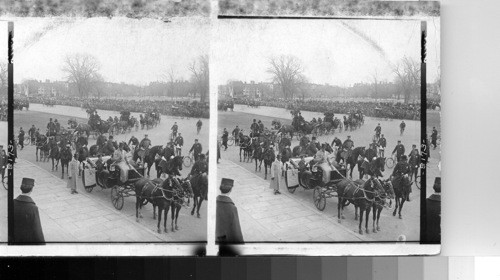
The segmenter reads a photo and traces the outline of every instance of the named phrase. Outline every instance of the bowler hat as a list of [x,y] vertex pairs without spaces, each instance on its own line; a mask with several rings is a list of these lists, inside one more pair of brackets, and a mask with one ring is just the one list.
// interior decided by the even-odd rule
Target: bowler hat
[[31,191],[34,186],[34,179],[30,178],[23,178],[22,181],[21,186],[20,188],[23,193],[27,193],[31,192]]
[[226,178],[222,178],[221,182],[220,189],[222,193],[228,193],[232,188],[234,184],[234,180],[232,179]]

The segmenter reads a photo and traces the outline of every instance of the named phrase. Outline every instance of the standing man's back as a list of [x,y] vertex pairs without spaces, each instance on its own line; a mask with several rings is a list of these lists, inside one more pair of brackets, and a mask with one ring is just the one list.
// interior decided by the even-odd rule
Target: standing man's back
[[41,225],[38,208],[33,200],[30,196],[32,190],[34,186],[34,180],[29,178],[23,178],[21,187],[22,194],[17,197],[14,201],[14,243],[37,244],[41,244],[45,243],[44,237]]

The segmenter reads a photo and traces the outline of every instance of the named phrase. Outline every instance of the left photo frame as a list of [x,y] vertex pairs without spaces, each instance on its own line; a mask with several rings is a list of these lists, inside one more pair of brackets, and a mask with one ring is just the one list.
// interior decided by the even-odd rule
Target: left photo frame
[[8,22],[4,21],[0,21],[0,36],[1,40],[0,47],[0,51],[3,55],[0,58],[0,174],[1,178],[0,199],[0,244],[8,241],[8,177],[8,137],[8,75],[8,40],[9,39],[8,32]]
[[[13,136],[16,153],[12,191],[13,234],[9,241],[11,245],[60,244],[153,244],[202,245],[207,243],[207,210],[209,119],[208,70],[209,22],[207,18],[173,18],[168,21],[117,17],[113,18],[68,18],[49,17],[45,18],[12,18],[16,31],[13,99]],[[25,221],[20,221],[28,215],[32,223],[29,230]]]

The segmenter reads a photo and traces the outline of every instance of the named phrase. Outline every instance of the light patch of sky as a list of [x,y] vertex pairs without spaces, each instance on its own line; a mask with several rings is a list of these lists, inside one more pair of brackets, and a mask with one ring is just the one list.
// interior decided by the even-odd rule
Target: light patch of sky
[[[311,83],[345,86],[361,82],[372,82],[372,73],[377,72],[380,80],[392,81],[394,77],[393,66],[405,56],[420,62],[420,21],[367,20],[239,20],[219,20],[213,33],[211,55],[213,80],[217,85],[224,84],[229,80],[256,81],[270,81],[271,75],[266,72],[269,57],[281,55],[292,55],[298,57],[303,63],[305,69],[304,74]],[[428,69],[428,81],[434,81],[437,70],[433,69]],[[437,68],[438,63],[428,61],[428,68]],[[433,39],[429,44],[440,43]],[[435,50],[433,46],[427,48]]]
[[69,54],[76,53],[87,53],[95,56],[101,65],[101,73],[106,81],[141,85],[160,80],[167,80],[163,77],[169,69],[173,68],[177,79],[189,79],[191,75],[188,67],[191,62],[201,55],[207,55],[209,50],[210,28],[208,19],[200,18],[174,18],[170,23],[149,19],[138,20],[116,17],[111,19],[101,18],[15,18],[15,40],[14,44],[15,62],[15,83],[19,83],[26,79],[48,80],[65,80],[67,74],[62,71],[64,57]]

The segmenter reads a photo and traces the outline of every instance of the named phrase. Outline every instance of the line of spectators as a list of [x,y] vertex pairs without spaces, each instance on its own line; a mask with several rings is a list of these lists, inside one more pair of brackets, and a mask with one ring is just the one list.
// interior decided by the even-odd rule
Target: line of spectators
[[265,98],[260,100],[250,99],[235,99],[235,103],[251,106],[267,106],[283,108],[291,110],[296,110],[318,112],[327,112],[332,111],[339,114],[347,114],[351,112],[356,112],[361,111],[365,116],[396,119],[403,119],[416,120],[420,119],[420,103],[410,103],[406,104],[399,102],[365,101],[361,102],[347,101],[318,100],[312,99],[305,100],[297,99],[291,100]]
[[196,101],[178,101],[156,100],[135,100],[95,98],[61,97],[45,97],[37,96],[35,97],[29,97],[29,102],[34,103],[73,106],[78,106],[85,109],[91,109],[117,111],[148,112],[155,110],[164,115],[198,118],[209,118],[209,103],[203,103]]

